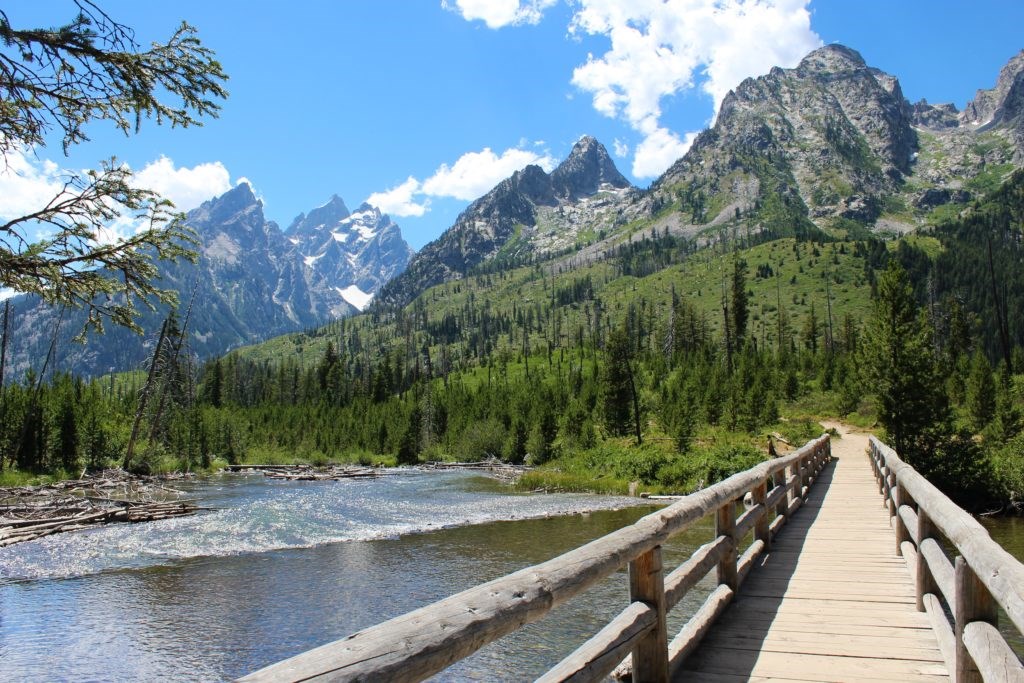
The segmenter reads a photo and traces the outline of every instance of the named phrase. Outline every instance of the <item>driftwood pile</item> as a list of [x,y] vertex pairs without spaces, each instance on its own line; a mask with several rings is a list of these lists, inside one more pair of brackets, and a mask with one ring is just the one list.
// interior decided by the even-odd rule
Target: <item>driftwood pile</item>
[[420,468],[430,470],[461,470],[478,471],[494,477],[503,481],[512,482],[518,480],[529,468],[525,466],[509,464],[494,458],[482,461],[474,462],[452,462],[436,461],[427,463]]
[[106,470],[95,475],[38,486],[0,488],[0,547],[57,533],[76,530],[109,523],[150,521],[191,514],[200,509],[193,502],[181,499],[181,492],[163,485],[167,479],[184,478],[184,475],[165,477],[140,477],[131,475],[121,470]]
[[381,471],[375,468],[355,466],[342,466],[334,465],[323,467],[316,467],[309,465],[301,464],[299,465],[232,465],[227,467],[228,471],[238,472],[245,471],[261,471],[265,477],[295,481],[320,481],[348,479],[373,478],[380,476]]

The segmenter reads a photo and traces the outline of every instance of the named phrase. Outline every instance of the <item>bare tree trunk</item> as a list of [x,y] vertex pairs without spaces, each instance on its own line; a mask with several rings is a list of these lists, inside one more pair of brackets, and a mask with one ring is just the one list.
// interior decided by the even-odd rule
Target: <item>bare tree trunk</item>
[[1012,374],[1011,352],[1008,328],[1008,323],[1002,303],[999,296],[994,266],[991,236],[988,239],[988,257],[989,267],[992,285],[992,293],[998,322],[1000,338],[1006,370],[1008,375]]
[[[182,326],[179,333],[177,342],[171,342],[173,345],[173,352],[168,364],[169,368],[176,368],[181,348],[185,341],[187,328],[195,298],[197,284],[193,289],[190,300]],[[150,439],[151,443],[155,439],[160,423],[165,405],[168,392],[167,379],[162,385],[157,410],[153,418],[150,431]]]
[[121,467],[126,470],[130,467],[134,453],[134,449],[142,416],[144,412],[156,373],[162,347],[166,336],[168,322],[166,318],[163,323],[145,384],[140,392],[138,405],[125,455]]

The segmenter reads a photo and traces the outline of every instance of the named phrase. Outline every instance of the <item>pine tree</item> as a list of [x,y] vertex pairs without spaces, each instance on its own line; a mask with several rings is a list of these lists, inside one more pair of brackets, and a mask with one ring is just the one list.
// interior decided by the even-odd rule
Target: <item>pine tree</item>
[[747,262],[742,259],[735,259],[731,285],[731,306],[732,328],[735,339],[735,347],[738,349],[742,347],[746,336],[749,313],[749,307],[746,280]]
[[879,418],[886,430],[889,441],[901,457],[924,474],[937,467],[938,447],[950,434],[948,400],[941,377],[937,372],[931,341],[931,332],[925,317],[918,309],[906,273],[894,258],[883,273],[879,276],[872,314],[867,322],[862,341],[862,364],[867,387],[876,394]]
[[966,389],[966,405],[971,418],[973,428],[980,433],[994,418],[996,411],[996,387],[991,367],[987,359],[981,351],[977,350],[972,359]]
[[602,369],[601,383],[603,416],[606,429],[613,435],[622,436],[629,434],[631,423],[635,426],[637,441],[641,441],[639,406],[632,370],[630,342],[626,325],[611,329],[607,339],[606,360]]

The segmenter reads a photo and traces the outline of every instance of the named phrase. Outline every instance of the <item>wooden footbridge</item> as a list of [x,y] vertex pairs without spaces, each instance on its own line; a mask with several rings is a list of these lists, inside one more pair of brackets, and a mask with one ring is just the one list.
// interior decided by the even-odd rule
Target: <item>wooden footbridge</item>
[[[629,603],[609,624],[542,677],[542,681],[594,681],[613,675],[640,681],[933,681],[1024,681],[1024,667],[996,626],[1001,618],[1019,633],[1024,631],[1024,567],[994,543],[980,525],[874,438],[848,434],[834,442],[826,435],[785,456],[764,463],[681,500],[629,526],[544,563],[524,569],[250,674],[244,681],[358,680],[363,681],[417,681],[431,676],[500,637],[540,617],[626,565],[629,569]],[[708,514],[716,519],[716,536],[670,573],[662,567],[661,544]],[[678,634],[668,634],[665,615],[710,571],[717,579],[716,586]],[[494,672],[505,680],[510,672]]]

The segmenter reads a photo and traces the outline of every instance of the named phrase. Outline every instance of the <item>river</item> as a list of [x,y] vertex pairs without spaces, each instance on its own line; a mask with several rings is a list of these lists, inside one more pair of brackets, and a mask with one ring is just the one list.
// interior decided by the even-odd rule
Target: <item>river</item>
[[[655,509],[629,498],[563,494],[517,495],[493,480],[463,472],[408,472],[373,479],[332,482],[284,482],[253,475],[224,475],[189,484],[190,496],[218,511],[139,525],[117,525],[41,539],[0,550],[0,680],[39,681],[227,680],[490,579],[549,558],[630,523]],[[571,651],[628,603],[627,580],[621,573],[532,626],[489,646],[440,676],[439,680],[531,680]],[[666,550],[666,559],[676,564],[712,535],[710,522],[694,528]],[[693,610],[709,589],[706,585],[694,590],[676,622]]]
[[[0,681],[63,681],[227,680],[485,581],[545,560],[630,523],[654,509],[636,499],[564,494],[550,495],[516,494],[494,481],[468,472],[405,472],[375,479],[334,482],[285,482],[254,475],[222,475],[187,484],[190,496],[217,510],[188,517],[136,525],[119,525],[50,537],[0,550]],[[602,627],[627,601],[627,579],[621,572],[545,618],[489,646],[438,676],[436,680],[532,680]],[[1024,519],[983,519],[992,536],[1018,558],[1024,557]],[[711,522],[706,520],[675,540],[665,551],[666,566],[675,566],[712,535]],[[711,586],[705,581],[671,615],[673,629],[695,610]]]

